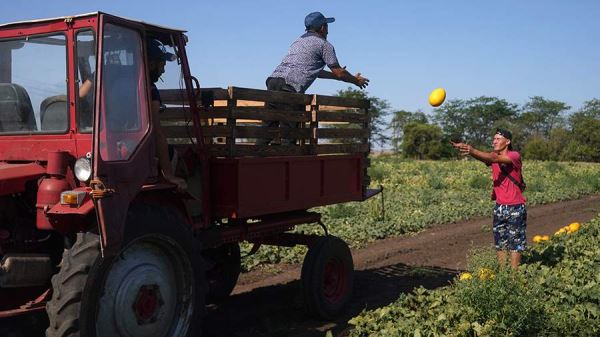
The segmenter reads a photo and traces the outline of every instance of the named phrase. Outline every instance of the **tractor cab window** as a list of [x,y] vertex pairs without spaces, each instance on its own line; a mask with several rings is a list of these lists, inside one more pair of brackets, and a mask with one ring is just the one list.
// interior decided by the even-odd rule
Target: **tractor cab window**
[[88,133],[92,131],[93,125],[93,112],[94,106],[95,84],[96,54],[96,47],[94,31],[86,29],[78,32],[76,38],[77,86],[78,84],[76,97],[77,101],[77,124],[80,132]]
[[63,33],[39,36],[30,36],[20,39],[0,40],[0,134],[65,133],[68,128],[68,123],[66,51],[66,39]]
[[104,27],[102,58],[101,118],[100,123],[100,153],[104,161],[112,161],[127,160],[135,150],[149,129],[147,94],[143,57],[142,40],[140,35],[137,31],[107,23]]

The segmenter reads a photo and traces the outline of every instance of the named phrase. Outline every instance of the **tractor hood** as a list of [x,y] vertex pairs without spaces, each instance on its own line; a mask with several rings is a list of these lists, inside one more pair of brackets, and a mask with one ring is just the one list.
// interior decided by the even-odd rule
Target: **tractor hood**
[[36,163],[25,163],[21,164],[0,162],[0,196],[8,195],[13,193],[17,193],[25,191],[25,183],[30,180],[38,178],[42,176],[46,173],[46,169],[42,166]]

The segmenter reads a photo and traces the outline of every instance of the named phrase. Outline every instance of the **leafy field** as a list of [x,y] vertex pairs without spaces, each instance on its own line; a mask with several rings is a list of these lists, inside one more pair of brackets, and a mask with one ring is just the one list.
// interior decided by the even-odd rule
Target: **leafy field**
[[593,221],[582,225],[580,230],[572,234],[563,233],[552,237],[549,241],[540,242],[524,255],[524,263],[518,272],[499,268],[493,251],[488,250],[476,252],[470,259],[470,274],[458,275],[453,285],[430,291],[420,287],[408,295],[403,295],[395,302],[385,307],[370,311],[365,311],[349,321],[355,327],[350,336],[354,337],[373,336],[600,336],[600,214]]
[[[375,240],[419,231],[432,224],[453,222],[477,216],[490,215],[492,204],[490,199],[491,183],[491,170],[479,162],[473,160],[447,161],[415,161],[402,159],[398,156],[382,156],[373,158],[370,173],[373,187],[384,186],[385,218],[382,218],[381,202],[380,195],[364,203],[350,203],[327,206],[315,209],[323,214],[323,221],[327,226],[331,234],[341,237],[353,247],[361,247]],[[588,163],[566,163],[531,161],[525,161],[524,166],[524,175],[528,187],[525,193],[529,205],[540,204],[577,198],[589,194],[600,193],[600,164]],[[243,270],[250,270],[260,265],[283,262],[294,263],[302,261],[306,248],[302,246],[291,248],[266,246],[261,248],[258,253],[243,260]],[[315,225],[297,227],[296,231],[308,233],[322,233],[321,229]],[[246,252],[250,250],[250,245],[243,245],[242,250]]]

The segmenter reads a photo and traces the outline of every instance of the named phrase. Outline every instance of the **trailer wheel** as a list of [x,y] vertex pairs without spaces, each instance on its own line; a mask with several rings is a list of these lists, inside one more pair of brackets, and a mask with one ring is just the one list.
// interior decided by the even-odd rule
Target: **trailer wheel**
[[240,248],[238,243],[229,243],[213,249],[208,249],[202,253],[210,267],[207,272],[208,293],[207,300],[210,303],[219,303],[229,296],[237,283],[241,270],[241,257]]
[[351,297],[353,287],[354,271],[352,256],[348,245],[342,240],[334,236],[325,236],[319,238],[309,249],[304,260],[301,273],[301,280],[306,306],[309,313],[324,319],[331,319],[337,316],[349,301]]
[[145,207],[136,207],[134,211],[129,213],[125,232],[125,242],[119,254],[110,258],[102,258],[99,253],[99,235],[81,232],[72,248],[64,252],[59,273],[52,278],[53,294],[46,307],[51,324],[46,331],[46,337],[139,337],[143,336],[172,337],[200,336],[201,321],[206,290],[202,257],[194,251],[193,239],[184,227],[173,224],[179,216],[167,210]]

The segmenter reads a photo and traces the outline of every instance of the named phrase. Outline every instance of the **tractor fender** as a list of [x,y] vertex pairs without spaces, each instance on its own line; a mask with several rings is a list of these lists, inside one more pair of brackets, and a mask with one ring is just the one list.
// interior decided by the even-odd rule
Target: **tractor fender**
[[[59,202],[49,209],[45,211],[45,216],[53,229],[63,234],[80,232],[89,228],[95,224],[95,216],[90,216],[95,213],[95,207],[93,201],[87,192],[86,195],[82,202],[79,206],[64,205]],[[77,188],[73,191],[88,191],[90,188]]]

